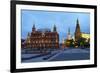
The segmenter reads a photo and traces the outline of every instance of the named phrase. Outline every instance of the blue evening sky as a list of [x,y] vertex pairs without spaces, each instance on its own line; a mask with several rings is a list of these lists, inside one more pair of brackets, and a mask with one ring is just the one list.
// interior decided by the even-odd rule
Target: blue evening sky
[[58,33],[59,33],[59,39],[61,43],[62,41],[62,39],[66,39],[67,38],[68,28],[70,28],[70,32],[73,37],[74,35],[75,30],[76,26],[76,23],[77,19],[79,20],[81,31],[86,33],[90,33],[90,14],[88,13],[82,13],[82,12],[80,13],[76,12],[78,13],[74,12],[62,12],[58,11],[60,12],[50,11],[41,11],[37,10],[39,11],[33,10],[21,10],[21,27],[22,25],[21,30],[22,30],[21,32],[21,36],[22,38],[26,38],[28,33],[28,32],[32,32],[32,26],[35,24],[36,29],[47,28],[51,29],[51,31],[53,30],[53,26],[56,25]]

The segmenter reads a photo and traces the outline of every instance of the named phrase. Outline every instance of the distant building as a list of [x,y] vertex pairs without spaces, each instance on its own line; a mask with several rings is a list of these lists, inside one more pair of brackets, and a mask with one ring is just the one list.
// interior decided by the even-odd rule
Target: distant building
[[90,34],[86,33],[82,33],[81,30],[78,18],[76,22],[76,27],[74,36],[72,37],[70,33],[70,29],[68,29],[67,38],[62,40],[62,48],[69,47],[81,47],[79,46],[84,47],[82,46],[86,47],[89,47],[90,41]]
[[90,34],[81,32],[80,27],[79,20],[77,18],[77,23],[75,33],[75,41],[76,41],[81,38],[84,38],[88,40],[90,39]]
[[59,48],[59,34],[58,34],[56,26],[54,24],[53,31],[51,31],[51,30],[46,28],[44,29],[37,29],[37,31],[34,24],[33,26],[32,31],[33,32],[29,33],[28,34],[25,44],[24,48],[41,48],[39,49],[46,48]]
[[68,47],[72,47],[73,41],[73,39],[70,33],[70,29],[69,27],[67,35],[67,39],[65,41],[65,46]]
[[82,33],[80,29],[80,26],[78,18],[77,20],[75,32],[75,40],[74,38],[76,46],[79,47],[79,46],[84,47],[89,47],[90,45],[90,34],[86,33]]

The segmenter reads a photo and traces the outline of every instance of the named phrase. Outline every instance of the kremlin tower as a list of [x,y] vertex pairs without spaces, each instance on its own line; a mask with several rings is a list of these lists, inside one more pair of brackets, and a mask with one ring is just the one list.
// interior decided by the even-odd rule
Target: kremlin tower
[[75,33],[75,41],[78,41],[81,37],[81,32],[79,22],[78,18],[77,20]]

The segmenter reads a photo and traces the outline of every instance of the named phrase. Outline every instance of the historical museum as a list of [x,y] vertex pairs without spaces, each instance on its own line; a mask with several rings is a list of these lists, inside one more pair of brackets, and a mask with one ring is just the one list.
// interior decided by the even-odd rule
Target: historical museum
[[59,34],[58,34],[56,26],[54,24],[53,31],[51,31],[51,30],[46,28],[42,29],[37,29],[36,30],[35,25],[33,25],[32,30],[32,31],[30,34],[29,32],[27,38],[22,44],[22,48],[42,48],[40,49],[45,48],[59,48]]

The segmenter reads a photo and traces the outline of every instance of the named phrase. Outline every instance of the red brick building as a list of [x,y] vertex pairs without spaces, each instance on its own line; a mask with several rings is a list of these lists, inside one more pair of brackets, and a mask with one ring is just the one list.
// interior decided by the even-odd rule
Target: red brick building
[[29,32],[27,38],[24,43],[24,48],[59,48],[59,35],[56,29],[56,27],[54,24],[53,31],[52,31],[49,29],[44,28],[46,29],[37,29],[37,31],[34,24],[33,26],[32,31],[30,34]]

